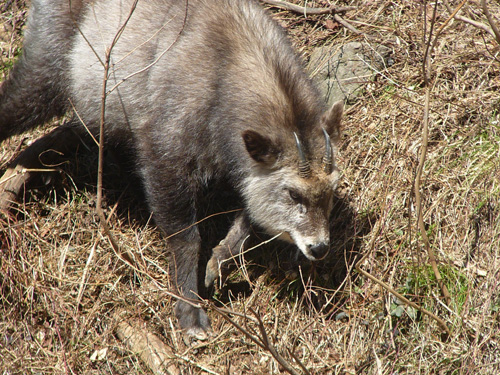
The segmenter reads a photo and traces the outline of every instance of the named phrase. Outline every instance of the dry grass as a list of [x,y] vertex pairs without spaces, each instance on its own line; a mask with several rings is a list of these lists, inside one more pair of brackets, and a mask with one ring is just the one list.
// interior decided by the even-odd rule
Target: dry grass
[[[344,175],[333,220],[335,254],[326,264],[294,266],[279,245],[272,243],[266,249],[278,249],[279,257],[256,249],[244,272],[235,272],[210,302],[248,316],[233,315],[233,319],[258,337],[260,333],[250,310],[256,310],[274,347],[301,373],[291,351],[312,374],[495,374],[500,372],[500,74],[499,47],[491,36],[464,22],[451,21],[441,34],[433,59],[433,80],[430,105],[429,148],[422,181],[424,224],[439,261],[439,270],[451,294],[452,302],[446,307],[428,262],[426,251],[417,227],[413,186],[421,144],[424,95],[422,68],[424,14],[420,1],[357,1],[343,2],[359,8],[344,17],[367,35],[393,49],[393,63],[366,85],[364,95],[347,112],[339,162]],[[148,329],[161,337],[176,353],[175,361],[184,373],[251,374],[283,372],[269,352],[260,348],[220,316],[214,308],[209,309],[216,335],[207,342],[186,346],[176,328],[171,299],[160,290],[169,286],[162,242],[141,206],[140,189],[125,169],[117,168],[113,153],[108,154],[106,185],[107,212],[115,237],[135,256],[136,270],[118,259],[100,230],[94,213],[96,152],[81,150],[59,174],[30,189],[12,214],[0,220],[0,373],[5,374],[132,374],[150,373],[148,368],[114,336],[119,311],[146,322]],[[362,39],[322,16],[306,17],[276,10],[273,15],[288,28],[298,48],[307,56],[313,46]],[[3,7],[0,30],[1,63],[7,71],[18,48],[25,9],[22,0]],[[368,254],[361,267],[399,292],[446,321],[453,334],[447,338],[435,321],[400,303],[390,292],[352,271],[354,255]],[[0,145],[0,165],[3,171],[24,138],[35,139],[39,132],[11,139]],[[207,249],[226,223],[222,220],[206,222]],[[486,23],[477,2],[469,1],[460,14]],[[450,16],[441,5],[438,11],[438,26]],[[499,3],[490,2],[491,14],[500,14]],[[309,6],[325,6],[327,1],[308,1]]]

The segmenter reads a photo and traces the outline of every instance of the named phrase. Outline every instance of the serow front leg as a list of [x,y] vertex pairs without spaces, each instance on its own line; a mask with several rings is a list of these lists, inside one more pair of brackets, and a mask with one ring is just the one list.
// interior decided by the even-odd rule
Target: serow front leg
[[244,250],[244,243],[246,239],[250,234],[250,223],[248,218],[244,213],[240,213],[235,219],[226,237],[213,249],[211,258],[208,262],[206,269],[205,281],[205,285],[207,288],[211,286],[216,278],[219,276],[223,277],[227,275],[231,265],[237,263],[237,258]]

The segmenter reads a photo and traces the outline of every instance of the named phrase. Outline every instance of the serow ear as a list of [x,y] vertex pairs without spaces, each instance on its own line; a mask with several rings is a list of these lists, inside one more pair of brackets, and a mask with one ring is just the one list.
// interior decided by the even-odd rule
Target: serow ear
[[330,136],[332,140],[337,141],[339,140],[341,132],[341,120],[343,112],[343,101],[339,101],[334,103],[332,107],[324,114],[321,120],[321,126],[327,131]]
[[278,154],[277,148],[270,139],[264,136],[257,132],[251,130],[247,130],[242,133],[242,137],[246,147],[246,149],[250,156],[257,162],[269,165],[275,162],[277,158]]

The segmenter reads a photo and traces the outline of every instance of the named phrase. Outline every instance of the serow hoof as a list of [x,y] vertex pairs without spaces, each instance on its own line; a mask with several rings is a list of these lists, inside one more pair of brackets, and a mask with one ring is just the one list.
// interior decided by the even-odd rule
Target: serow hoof
[[198,340],[207,340],[211,336],[212,332],[210,321],[205,311],[201,308],[195,307],[183,301],[178,301],[175,308],[175,312],[179,322],[180,326],[184,331],[186,335]]
[[210,288],[219,275],[219,266],[217,260],[213,255],[207,264],[206,268],[205,281],[205,287]]

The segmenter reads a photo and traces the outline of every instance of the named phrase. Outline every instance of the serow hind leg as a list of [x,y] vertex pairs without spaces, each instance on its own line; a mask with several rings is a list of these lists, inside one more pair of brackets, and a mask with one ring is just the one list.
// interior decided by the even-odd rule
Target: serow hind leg
[[[164,161],[160,166],[153,162],[144,165],[141,169],[144,176],[145,187],[150,207],[157,225],[168,237],[166,241],[172,260],[169,266],[171,278],[174,283],[175,291],[180,297],[175,306],[175,312],[180,326],[187,335],[200,339],[206,339],[210,330],[210,322],[208,316],[202,308],[197,306],[200,300],[198,285],[198,267],[201,244],[201,239],[198,228],[194,223],[196,222],[196,206],[193,200],[196,190],[180,171],[185,171],[183,167]],[[154,152],[146,153],[142,156],[144,160],[151,160],[160,159]],[[155,150],[147,144],[142,147],[142,151]]]
[[62,155],[67,155],[76,150],[84,137],[73,124],[65,124],[60,126],[36,141],[29,146],[13,161],[0,179],[0,210],[8,210],[16,200],[18,196],[24,189],[25,184],[31,180],[33,176],[45,170],[51,170],[53,165],[59,165],[63,158]]
[[211,330],[210,320],[204,310],[198,304],[200,298],[198,294],[198,267],[200,243],[200,237],[197,228],[193,227],[186,231],[175,236],[168,240],[168,245],[172,250],[173,261],[170,267],[170,272],[175,283],[176,291],[181,298],[176,302],[175,309],[175,313],[180,326],[185,332],[189,336],[202,340],[206,339]]
[[231,266],[236,263],[238,257],[244,250],[244,244],[250,233],[250,221],[244,213],[240,213],[234,221],[227,235],[213,250],[212,255],[206,267],[205,284],[207,288],[211,286],[216,278],[220,276],[224,277],[228,272]]

